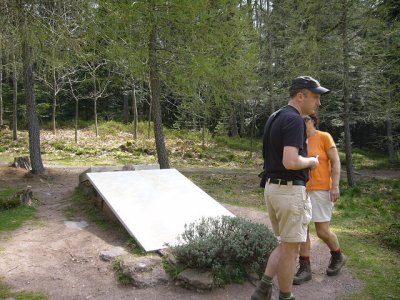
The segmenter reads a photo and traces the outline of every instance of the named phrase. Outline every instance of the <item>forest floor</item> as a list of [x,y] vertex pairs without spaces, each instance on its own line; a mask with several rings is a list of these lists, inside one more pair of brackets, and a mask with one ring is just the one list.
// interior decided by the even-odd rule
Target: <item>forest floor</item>
[[[71,197],[78,184],[78,175],[88,168],[82,167],[49,167],[43,177],[29,175],[26,171],[5,166],[0,166],[0,187],[11,186],[21,188],[31,185],[34,197],[40,200],[36,217],[14,232],[0,234],[0,276],[12,287],[13,291],[23,291],[44,292],[52,299],[119,299],[162,300],[239,299],[249,299],[255,287],[249,282],[241,284],[232,284],[211,291],[201,292],[185,289],[174,284],[160,285],[153,288],[142,289],[121,285],[118,281],[110,263],[99,260],[99,252],[114,246],[125,246],[128,235],[125,230],[103,229],[81,216],[77,216],[76,221],[87,221],[90,225],[82,229],[67,227],[64,222],[68,220],[64,211],[71,206]],[[361,289],[362,285],[346,267],[338,276],[329,277],[324,274],[330,255],[325,245],[314,238],[312,245],[312,261],[313,279],[303,285],[293,287],[297,299],[323,299],[328,300],[341,298]],[[259,210],[234,206],[225,204],[226,208],[236,215],[260,223],[269,224],[268,214]],[[385,178],[398,178],[399,171],[374,174],[367,170],[360,173],[364,176],[381,176]]]

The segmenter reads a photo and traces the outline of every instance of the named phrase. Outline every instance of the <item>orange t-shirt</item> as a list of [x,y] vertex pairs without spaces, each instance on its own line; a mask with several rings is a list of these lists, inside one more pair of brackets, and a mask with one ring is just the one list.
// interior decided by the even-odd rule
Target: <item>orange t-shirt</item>
[[308,137],[308,157],[319,155],[319,166],[315,169],[310,171],[310,178],[307,184],[307,190],[330,190],[332,185],[331,172],[331,166],[327,151],[332,148],[336,147],[335,143],[333,139],[329,133],[317,130],[316,134]]

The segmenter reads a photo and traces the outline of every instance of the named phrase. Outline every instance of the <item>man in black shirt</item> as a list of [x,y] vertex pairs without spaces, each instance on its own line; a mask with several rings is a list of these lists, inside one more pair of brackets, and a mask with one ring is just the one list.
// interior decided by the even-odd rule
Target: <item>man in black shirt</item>
[[314,169],[319,165],[318,157],[307,157],[307,140],[305,123],[301,116],[312,114],[320,105],[320,96],[329,92],[329,90],[321,86],[317,80],[308,76],[302,76],[294,79],[290,87],[290,100],[288,104],[276,112],[268,119],[264,131],[263,146],[264,168],[266,176],[266,184],[264,194],[274,233],[280,240],[280,244],[270,255],[264,275],[252,296],[250,300],[270,300],[272,293],[272,279],[277,274],[280,292],[279,300],[291,300],[295,299],[291,292],[295,266],[295,261],[298,254],[300,243],[306,241],[307,228],[311,218],[311,204],[305,187],[308,180],[309,169]]

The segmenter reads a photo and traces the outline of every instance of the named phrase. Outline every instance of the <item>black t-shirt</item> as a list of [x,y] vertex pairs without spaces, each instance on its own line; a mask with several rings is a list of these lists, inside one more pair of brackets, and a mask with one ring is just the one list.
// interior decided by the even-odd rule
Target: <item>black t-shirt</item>
[[271,123],[268,137],[266,137],[268,122],[265,127],[263,140],[264,144],[264,168],[268,178],[272,178],[290,180],[299,180],[308,181],[309,177],[309,170],[308,168],[300,170],[289,170],[284,167],[282,162],[283,158],[283,150],[284,146],[292,146],[299,149],[299,155],[307,158],[307,142],[306,127],[304,121],[297,110],[293,106],[287,105],[281,109]]

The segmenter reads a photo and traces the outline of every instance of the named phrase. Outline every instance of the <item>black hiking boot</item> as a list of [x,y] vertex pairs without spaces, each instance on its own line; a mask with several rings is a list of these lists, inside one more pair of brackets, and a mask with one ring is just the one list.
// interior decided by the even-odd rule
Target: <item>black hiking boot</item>
[[272,283],[266,283],[265,281],[261,280],[258,284],[256,289],[252,295],[251,298],[251,300],[270,300],[272,295]]
[[297,273],[294,275],[293,282],[294,285],[299,285],[307,281],[311,280],[312,277],[311,270],[310,262],[309,261],[299,260],[299,267]]
[[341,270],[344,265],[345,265],[347,261],[347,257],[341,253],[339,254],[333,254],[331,257],[329,265],[326,271],[327,275],[330,276],[334,276],[338,274]]

